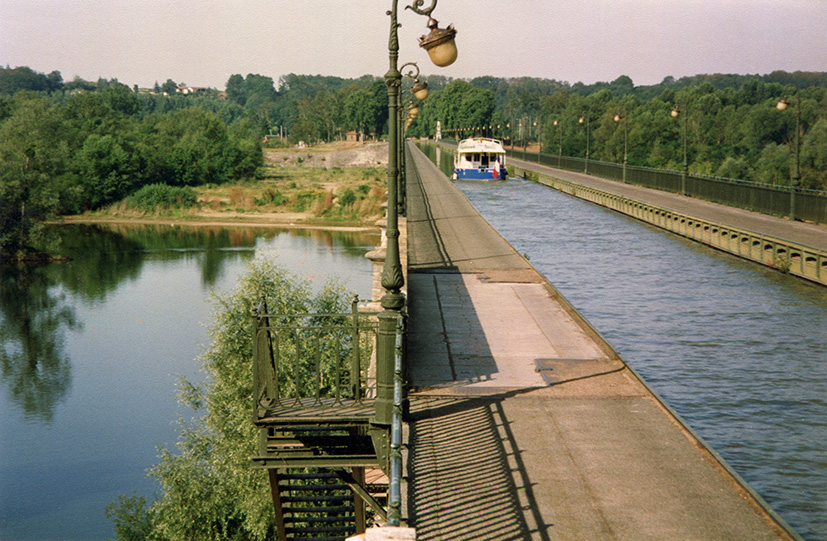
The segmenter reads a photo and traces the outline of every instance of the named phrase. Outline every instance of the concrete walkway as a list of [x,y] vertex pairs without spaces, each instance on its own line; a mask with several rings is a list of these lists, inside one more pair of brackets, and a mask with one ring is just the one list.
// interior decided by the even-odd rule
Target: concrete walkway
[[530,264],[491,227],[453,185],[417,148],[410,146],[408,182],[408,285],[410,318],[408,348],[411,412],[407,468],[409,512],[419,540],[626,539],[789,539],[794,537],[647,388],[610,347]]

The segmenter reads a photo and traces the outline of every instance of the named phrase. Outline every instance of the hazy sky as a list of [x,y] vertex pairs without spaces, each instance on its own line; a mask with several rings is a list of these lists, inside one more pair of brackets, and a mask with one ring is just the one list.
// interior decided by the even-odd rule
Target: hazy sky
[[[629,75],[637,85],[653,84],[670,75],[676,77],[706,73],[764,74],[776,70],[827,71],[827,0],[441,0],[433,14],[443,26],[453,22],[458,31],[459,59],[449,68],[435,68],[416,39],[425,32],[426,18],[402,9],[406,0],[400,0],[400,62],[417,61],[425,74],[438,73],[453,78],[533,76],[588,84]],[[0,0],[0,66],[27,66],[44,73],[59,69],[65,80],[111,78],[144,87],[168,80],[223,89],[230,74],[257,73],[277,78],[290,73],[355,77],[367,74],[382,76],[388,68],[389,0]]]

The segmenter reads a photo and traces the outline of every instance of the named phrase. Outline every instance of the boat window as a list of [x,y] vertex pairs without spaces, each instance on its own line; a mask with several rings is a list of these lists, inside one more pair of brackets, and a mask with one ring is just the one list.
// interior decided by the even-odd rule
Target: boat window
[[482,155],[481,166],[484,167],[488,167],[489,163],[489,156],[488,154],[484,154]]

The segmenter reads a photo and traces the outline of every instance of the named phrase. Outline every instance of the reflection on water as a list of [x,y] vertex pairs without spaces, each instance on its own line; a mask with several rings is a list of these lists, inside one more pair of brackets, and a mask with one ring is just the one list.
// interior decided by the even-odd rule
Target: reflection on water
[[0,539],[104,539],[113,536],[111,522],[104,516],[104,508],[120,494],[139,493],[151,499],[156,482],[145,477],[146,469],[157,461],[156,447],[174,442],[177,410],[175,382],[177,374],[199,381],[197,358],[209,340],[204,325],[211,320],[211,290],[231,290],[256,253],[267,254],[288,270],[311,281],[311,287],[320,287],[327,276],[335,276],[363,298],[370,298],[373,266],[363,255],[378,244],[378,233],[244,228],[113,225],[60,226],[61,252],[73,258],[70,262],[36,266],[0,266]]
[[30,420],[53,421],[56,405],[64,399],[71,384],[71,365],[63,349],[64,330],[78,328],[73,309],[66,303],[63,295],[55,288],[44,267],[30,266],[0,265],[0,357],[0,377],[8,392],[9,399]]

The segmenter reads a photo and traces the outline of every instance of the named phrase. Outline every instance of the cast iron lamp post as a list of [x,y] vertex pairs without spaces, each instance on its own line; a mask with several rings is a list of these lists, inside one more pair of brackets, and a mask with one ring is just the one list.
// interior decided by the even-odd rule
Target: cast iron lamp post
[[[406,177],[405,154],[405,133],[419,113],[419,106],[411,100],[408,106],[408,113],[403,127],[402,109],[401,105],[402,99],[402,94],[400,90],[398,101],[398,113],[400,134],[396,151],[398,154],[398,163],[399,175],[397,199],[397,211],[399,215],[406,216]],[[429,92],[427,83],[419,80],[420,71],[416,63],[410,62],[402,65],[399,70],[402,74],[407,66],[413,68],[403,75],[414,79],[414,84],[410,91],[417,100],[424,101],[428,96]]]
[[617,113],[614,117],[614,121],[617,122],[623,121],[624,131],[624,145],[623,168],[623,175],[622,179],[625,184],[626,180],[626,176],[628,156],[627,152],[628,148],[628,130],[627,126],[628,122],[626,115],[625,108],[622,108],[620,113]]
[[[393,418],[394,364],[397,321],[405,304],[405,295],[401,292],[404,282],[399,250],[398,210],[397,206],[398,194],[399,161],[397,151],[401,129],[398,119],[400,105],[399,98],[402,75],[398,67],[398,0],[392,0],[392,7],[387,13],[390,17],[389,54],[389,69],[385,76],[388,93],[389,142],[388,165],[387,245],[381,283],[386,292],[382,297],[377,342],[377,393],[375,414],[372,423],[384,428],[390,426]],[[440,29],[436,20],[430,17],[438,1],[433,0],[428,8],[422,10],[425,0],[415,0],[413,4],[405,8],[430,18],[427,25],[431,33],[420,37],[420,46],[427,50],[432,61],[440,67],[448,66],[456,59],[457,53],[455,40],[456,31],[451,24],[447,29]]]
[[[795,161],[794,170],[791,177],[791,182],[792,186],[790,202],[790,220],[795,220],[795,195],[800,185],[800,107],[801,103],[800,92],[800,88],[796,87],[796,104],[795,113],[796,123],[794,144],[795,152]],[[778,110],[783,111],[790,105],[787,96],[778,101],[776,106]]]
[[587,137],[586,140],[586,145],[585,164],[584,173],[588,174],[588,166],[590,154],[590,118],[588,113],[587,113],[579,118],[579,124],[586,124]]
[[[686,196],[686,181],[688,174],[688,164],[687,141],[688,110],[688,108],[685,104],[683,114],[683,167],[681,179],[681,194]],[[677,118],[682,112],[678,104],[670,113],[673,118]]]
[[562,144],[562,124],[556,118],[553,122],[553,124],[558,130],[558,170],[561,166]]
[[535,121],[533,126],[537,127],[538,135],[537,134],[538,140],[538,165],[541,159],[542,145],[542,122]]

